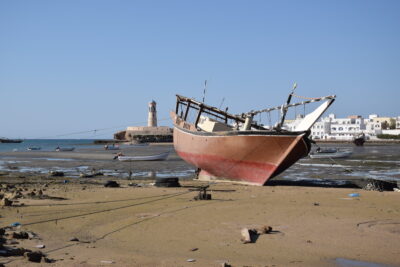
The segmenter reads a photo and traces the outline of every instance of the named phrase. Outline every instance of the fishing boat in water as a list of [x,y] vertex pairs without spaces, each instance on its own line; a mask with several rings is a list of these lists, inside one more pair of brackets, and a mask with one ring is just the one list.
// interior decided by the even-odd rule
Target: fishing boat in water
[[28,147],[27,150],[30,151],[36,151],[41,150],[41,147]]
[[363,146],[366,140],[365,135],[364,133],[363,133],[359,135],[354,138],[353,143],[357,146]]
[[170,151],[158,154],[141,156],[125,156],[121,155],[117,156],[117,159],[120,161],[161,161],[166,160],[170,152],[168,152]]
[[120,149],[119,145],[113,145],[115,144],[111,145],[105,145],[104,148],[106,150],[119,150]]
[[14,139],[4,138],[0,138],[0,143],[20,143],[24,141],[21,139]]
[[343,150],[335,148],[325,148],[323,149],[318,149],[314,152],[310,153],[310,158],[315,159],[325,159],[342,158],[346,158],[351,156],[353,152],[351,151],[353,150]]
[[[174,126],[173,138],[175,149],[179,156],[187,162],[199,168],[199,179],[209,180],[214,179],[218,180],[225,179],[257,185],[265,185],[269,179],[275,177],[291,166],[301,158],[309,154],[311,147],[311,143],[309,139],[310,129],[313,125],[335,100],[335,95],[318,98],[313,98],[302,102],[290,104],[291,99],[294,95],[294,87],[285,104],[277,107],[243,113],[239,115],[231,114],[225,111],[198,101],[192,98],[177,95],[176,110],[170,113]],[[285,117],[289,108],[319,101],[325,101],[317,108],[302,119],[291,131],[284,128]],[[273,126],[266,127],[258,124],[253,118],[258,114],[276,111],[280,111],[280,120]],[[196,119],[190,121],[191,116]]]
[[74,151],[76,149],[73,147],[60,147],[58,146],[55,150],[55,151],[60,152]]

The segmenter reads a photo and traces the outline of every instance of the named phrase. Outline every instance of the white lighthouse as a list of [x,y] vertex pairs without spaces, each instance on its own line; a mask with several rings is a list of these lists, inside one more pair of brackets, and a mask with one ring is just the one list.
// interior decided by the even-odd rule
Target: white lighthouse
[[148,118],[148,127],[157,127],[157,120],[156,107],[156,103],[154,100],[151,102],[149,102],[148,107],[149,105]]

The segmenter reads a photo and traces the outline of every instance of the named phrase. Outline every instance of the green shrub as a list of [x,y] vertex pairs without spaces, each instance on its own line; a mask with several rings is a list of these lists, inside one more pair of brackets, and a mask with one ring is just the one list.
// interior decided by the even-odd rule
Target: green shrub
[[400,134],[398,135],[383,134],[379,134],[376,136],[380,139],[400,139]]

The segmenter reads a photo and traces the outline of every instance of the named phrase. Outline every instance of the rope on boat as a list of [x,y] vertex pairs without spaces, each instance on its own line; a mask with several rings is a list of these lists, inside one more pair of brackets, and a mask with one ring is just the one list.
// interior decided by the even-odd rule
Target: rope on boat
[[[128,126],[125,123],[125,125],[109,127],[107,128],[95,129],[83,131],[67,133],[50,136],[40,137],[33,138],[36,139],[49,139],[57,137],[62,137],[80,134],[91,133],[93,133],[95,136],[98,132],[102,131],[119,129],[120,128]],[[128,123],[132,125],[138,125],[145,124],[148,122],[146,121],[147,122],[142,122]],[[169,118],[161,118],[163,119],[158,119],[158,121],[162,121],[169,120]]]
[[315,97],[309,97],[299,96],[292,93],[291,95],[294,97],[295,97],[308,100],[314,100],[319,99],[321,98]]

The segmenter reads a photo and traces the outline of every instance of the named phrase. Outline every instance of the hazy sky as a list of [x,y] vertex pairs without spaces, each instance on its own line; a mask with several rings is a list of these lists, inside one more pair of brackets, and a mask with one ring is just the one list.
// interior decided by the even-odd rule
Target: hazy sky
[[[329,111],[341,116],[356,114],[366,116],[372,113],[390,116],[400,115],[400,1],[327,1],[323,0],[313,1],[243,1],[202,0],[194,1],[137,1],[93,0],[37,1],[0,0],[0,136],[32,138],[49,137],[79,138],[111,138],[112,133],[129,125],[145,124],[147,117],[147,103],[153,99],[158,103],[158,116],[160,125],[170,125],[168,112],[175,107],[175,93],[201,99],[204,80],[208,80],[206,100],[209,104],[219,106],[225,97],[223,106],[229,106],[231,112],[236,113],[283,104],[294,82],[298,83],[297,94],[314,97],[335,94],[338,98]],[[104,128],[108,130],[61,137],[65,134]]]

